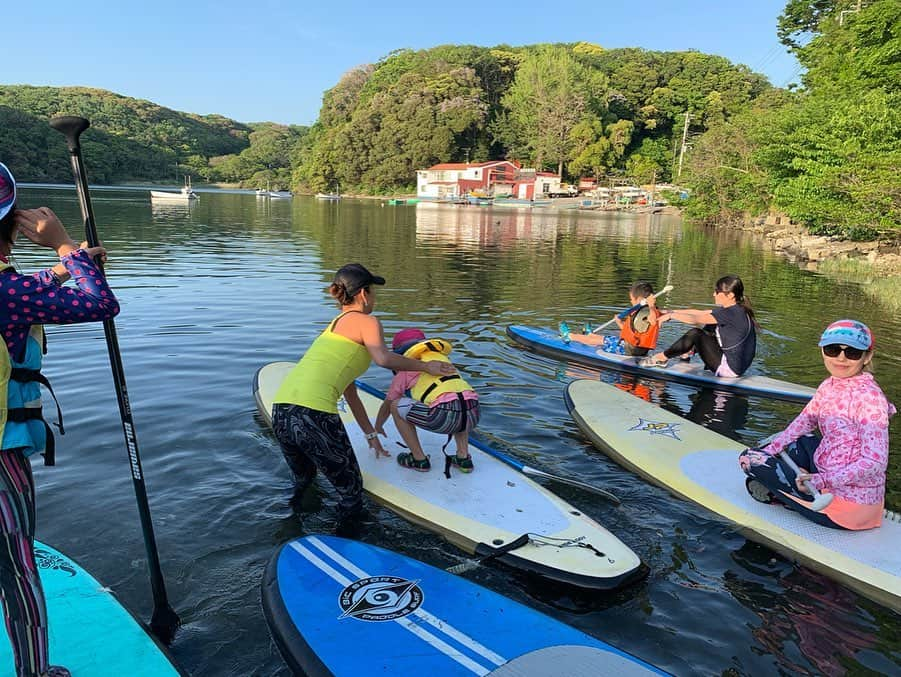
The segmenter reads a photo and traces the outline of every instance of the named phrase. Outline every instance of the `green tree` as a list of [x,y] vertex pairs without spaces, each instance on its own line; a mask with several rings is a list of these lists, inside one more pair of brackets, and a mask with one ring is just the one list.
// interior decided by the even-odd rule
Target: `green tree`
[[520,65],[513,83],[501,102],[507,112],[504,128],[498,129],[498,135],[507,146],[525,149],[538,168],[552,163],[557,165],[558,173],[562,175],[564,163],[570,158],[571,132],[586,114],[596,114],[605,94],[605,80],[588,70],[573,57],[570,49],[545,45],[526,57]]

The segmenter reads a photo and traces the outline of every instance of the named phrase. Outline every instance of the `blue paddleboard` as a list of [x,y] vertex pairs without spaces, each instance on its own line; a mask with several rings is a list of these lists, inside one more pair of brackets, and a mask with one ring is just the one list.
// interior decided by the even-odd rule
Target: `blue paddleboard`
[[[166,651],[118,601],[112,593],[72,560],[49,546],[35,541],[36,559],[47,605],[51,664],[65,666],[74,676],[125,675],[132,677],[167,677],[185,674],[173,665]],[[13,656],[9,640],[0,641],[0,675],[11,675],[15,673]]]
[[614,647],[460,577],[396,553],[355,541],[320,535],[300,538],[283,545],[270,561],[262,583],[262,604],[271,633],[289,667],[297,673],[314,676],[407,675],[451,676],[460,675],[528,676],[658,675],[666,673]]
[[605,368],[640,374],[646,377],[684,383],[753,395],[762,395],[790,401],[808,402],[816,390],[806,386],[758,375],[745,375],[735,378],[719,377],[707,370],[697,357],[688,362],[672,360],[667,368],[639,366],[639,358],[605,352],[598,347],[575,342],[565,343],[557,330],[514,325],[507,327],[507,335],[516,342],[541,354],[598,368]]

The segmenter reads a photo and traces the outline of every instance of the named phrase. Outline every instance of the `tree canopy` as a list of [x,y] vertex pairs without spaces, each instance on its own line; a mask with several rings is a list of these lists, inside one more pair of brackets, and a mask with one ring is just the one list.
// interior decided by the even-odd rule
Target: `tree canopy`
[[48,126],[48,120],[57,115],[77,115],[90,119],[91,125],[82,138],[85,151],[91,158],[90,179],[98,184],[138,180],[180,182],[183,174],[210,181],[254,182],[264,170],[274,173],[273,178],[281,176],[286,187],[290,179],[290,152],[307,130],[301,127],[286,127],[269,123],[243,124],[218,115],[202,116],[174,111],[151,102],[122,96],[103,90],[74,87],[66,88],[0,85],[0,141],[4,162],[10,165],[21,180],[46,181],[70,181],[71,176],[63,137]]
[[806,70],[801,91],[756,103],[753,111],[713,127],[697,140],[689,157],[689,177],[695,192],[690,213],[709,219],[738,218],[776,207],[807,226],[812,232],[856,238],[897,237],[901,220],[901,185],[898,180],[901,164],[901,4],[895,0],[790,0],[779,20],[779,37],[796,55]]

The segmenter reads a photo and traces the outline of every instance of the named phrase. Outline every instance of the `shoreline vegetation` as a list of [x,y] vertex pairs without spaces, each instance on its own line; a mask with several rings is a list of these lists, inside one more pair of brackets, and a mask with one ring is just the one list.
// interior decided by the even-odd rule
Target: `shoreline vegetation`
[[[98,89],[0,84],[0,146],[3,160],[23,182],[70,181],[64,141],[46,125],[57,114],[83,115],[93,122],[82,143],[91,160],[91,180],[99,184],[136,183],[180,186],[187,176],[193,184],[314,194],[340,187],[342,196],[384,200],[413,197],[417,171],[442,163],[472,163],[502,159],[556,174],[572,184],[591,177],[597,185],[670,183],[688,188],[689,199],[676,203],[687,220],[702,224],[742,224],[804,266],[870,267],[875,275],[898,273],[897,246],[901,239],[901,59],[901,4],[894,0],[788,0],[777,22],[777,37],[800,61],[800,83],[778,88],[746,66],[696,51],[662,52],[633,48],[608,49],[588,42],[508,46],[444,45],[422,50],[397,49],[375,63],[354,67],[324,93],[318,121],[309,126],[238,122],[218,115],[197,116]],[[766,223],[770,213],[784,214],[791,223]]]

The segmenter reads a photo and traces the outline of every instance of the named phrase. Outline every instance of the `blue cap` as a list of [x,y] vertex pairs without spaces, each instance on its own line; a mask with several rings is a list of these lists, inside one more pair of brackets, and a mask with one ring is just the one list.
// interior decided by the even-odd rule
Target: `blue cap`
[[4,218],[15,206],[16,202],[16,185],[15,180],[10,171],[3,163],[0,163],[0,219]]
[[874,341],[872,333],[866,325],[856,320],[845,319],[834,322],[827,327],[823,333],[818,344],[821,347],[829,345],[843,345],[867,351],[873,349]]

